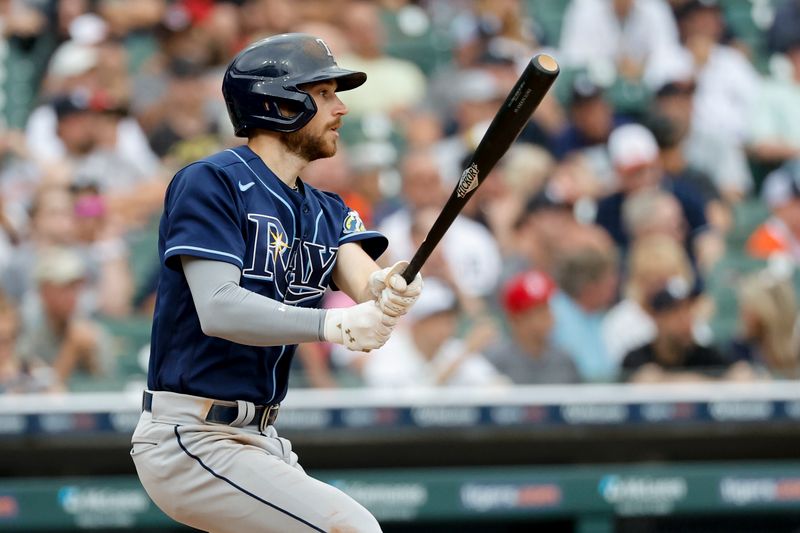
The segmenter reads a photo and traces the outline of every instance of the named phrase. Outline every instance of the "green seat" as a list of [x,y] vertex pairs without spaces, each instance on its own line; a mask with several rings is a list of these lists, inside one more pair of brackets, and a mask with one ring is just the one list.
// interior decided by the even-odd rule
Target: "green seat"
[[399,13],[392,10],[383,10],[381,16],[386,34],[386,43],[383,51],[390,56],[408,60],[415,64],[429,77],[438,67],[449,64],[452,60],[452,42],[447,28],[437,28],[429,19],[427,28],[419,33],[411,34],[405,32],[400,22]]
[[533,18],[541,28],[544,34],[544,41],[551,46],[558,47],[564,15],[570,0],[526,0],[526,13]]

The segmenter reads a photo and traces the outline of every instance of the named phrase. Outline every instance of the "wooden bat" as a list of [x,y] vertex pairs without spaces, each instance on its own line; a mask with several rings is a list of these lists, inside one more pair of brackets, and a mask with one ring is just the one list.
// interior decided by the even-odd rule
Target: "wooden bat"
[[401,275],[410,284],[425,262],[471,196],[495,165],[516,139],[534,111],[540,103],[559,73],[559,65],[550,55],[538,54],[531,59],[492,121],[464,170],[454,190],[419,248]]

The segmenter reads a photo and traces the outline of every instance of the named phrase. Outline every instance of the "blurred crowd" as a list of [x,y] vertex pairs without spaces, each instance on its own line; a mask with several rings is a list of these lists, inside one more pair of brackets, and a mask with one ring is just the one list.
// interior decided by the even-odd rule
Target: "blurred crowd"
[[[301,386],[421,386],[794,379],[800,374],[796,267],[800,259],[800,0],[0,0],[0,393],[120,388],[143,380],[158,261],[155,237],[165,189],[175,171],[191,161],[243,141],[234,137],[220,92],[222,74],[230,59],[250,41],[280,33],[300,30],[325,39],[341,66],[368,72],[367,84],[340,96],[348,106],[337,156],[310,164],[301,179],[339,195],[391,243],[381,262],[409,259],[428,231],[502,101],[533,54],[550,53],[561,65],[561,76],[518,139],[464,209],[422,271],[426,284],[421,298],[384,348],[365,355],[315,343],[299,347],[294,377]],[[324,304],[342,306],[343,293],[329,292]]]

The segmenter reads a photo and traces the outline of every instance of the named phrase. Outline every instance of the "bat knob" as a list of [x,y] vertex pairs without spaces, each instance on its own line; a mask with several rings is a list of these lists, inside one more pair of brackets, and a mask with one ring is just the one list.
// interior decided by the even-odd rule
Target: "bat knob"
[[555,59],[551,56],[547,54],[537,54],[533,59],[539,68],[544,71],[550,73],[554,73],[559,70],[559,66]]

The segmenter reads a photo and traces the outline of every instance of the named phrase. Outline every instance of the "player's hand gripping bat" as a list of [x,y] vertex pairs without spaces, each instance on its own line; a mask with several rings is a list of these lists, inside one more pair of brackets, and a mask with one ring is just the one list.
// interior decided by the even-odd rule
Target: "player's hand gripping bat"
[[551,86],[559,72],[559,65],[550,55],[538,54],[532,58],[490,124],[486,132],[472,156],[457,185],[426,237],[401,275],[410,284],[463,207],[491,170],[517,137]]

